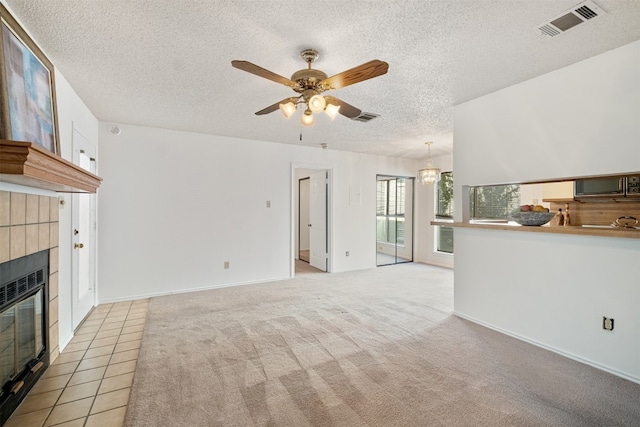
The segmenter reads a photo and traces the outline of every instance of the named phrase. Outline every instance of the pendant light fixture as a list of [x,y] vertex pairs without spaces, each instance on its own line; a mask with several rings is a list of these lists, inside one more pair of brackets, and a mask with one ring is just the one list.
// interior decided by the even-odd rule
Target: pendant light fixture
[[433,142],[424,142],[428,147],[428,152],[427,167],[418,171],[418,178],[419,182],[426,185],[435,183],[440,180],[441,172],[440,168],[433,167],[431,157],[430,150],[430,146]]

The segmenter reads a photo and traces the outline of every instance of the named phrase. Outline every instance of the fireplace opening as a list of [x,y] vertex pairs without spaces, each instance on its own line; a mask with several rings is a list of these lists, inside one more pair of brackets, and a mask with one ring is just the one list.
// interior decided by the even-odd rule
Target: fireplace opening
[[0,264],[0,386],[0,425],[3,425],[25,397],[49,365],[48,330],[48,270],[49,251],[47,250]]

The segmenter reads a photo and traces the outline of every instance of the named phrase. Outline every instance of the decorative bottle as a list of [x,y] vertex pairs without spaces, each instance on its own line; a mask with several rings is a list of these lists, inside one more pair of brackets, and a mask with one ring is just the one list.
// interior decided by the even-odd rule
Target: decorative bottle
[[571,224],[570,214],[569,209],[569,204],[567,204],[565,205],[564,222],[564,226],[570,226]]
[[557,224],[559,226],[563,226],[564,224],[564,215],[561,208],[560,207],[556,216]]

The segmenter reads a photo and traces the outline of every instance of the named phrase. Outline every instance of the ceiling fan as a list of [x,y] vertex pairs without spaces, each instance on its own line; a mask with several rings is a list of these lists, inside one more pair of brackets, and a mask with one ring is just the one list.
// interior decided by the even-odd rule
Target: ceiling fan
[[257,115],[264,115],[280,109],[287,119],[296,111],[298,104],[304,104],[306,107],[301,119],[303,125],[310,126],[314,124],[313,113],[325,111],[333,121],[337,113],[349,118],[355,118],[361,114],[361,110],[333,96],[322,96],[323,92],[341,88],[373,78],[387,73],[388,63],[378,60],[373,60],[330,77],[320,70],[310,68],[319,55],[314,49],[306,49],[301,52],[302,57],[307,63],[309,68],[296,71],[289,79],[265,69],[247,61],[237,60],[232,60],[232,66],[239,69],[273,81],[289,87],[299,94],[298,96],[288,97],[265,108],[255,113]]

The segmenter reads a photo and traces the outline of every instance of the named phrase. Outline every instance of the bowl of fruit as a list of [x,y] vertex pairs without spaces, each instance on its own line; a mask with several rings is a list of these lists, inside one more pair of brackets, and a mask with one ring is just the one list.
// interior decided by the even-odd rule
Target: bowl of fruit
[[510,213],[509,218],[521,225],[528,226],[540,226],[549,222],[556,214],[548,211],[550,210],[540,205],[523,205],[515,209]]

